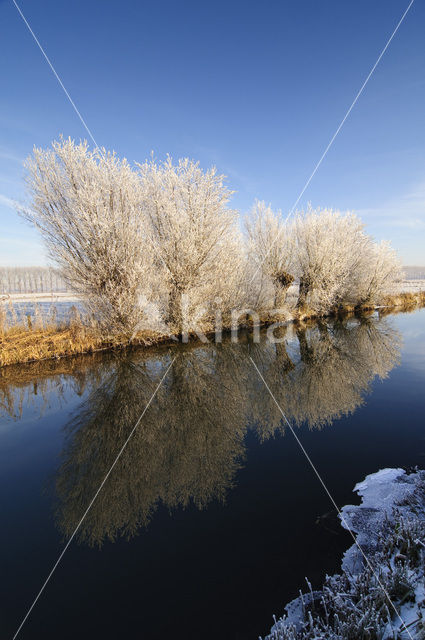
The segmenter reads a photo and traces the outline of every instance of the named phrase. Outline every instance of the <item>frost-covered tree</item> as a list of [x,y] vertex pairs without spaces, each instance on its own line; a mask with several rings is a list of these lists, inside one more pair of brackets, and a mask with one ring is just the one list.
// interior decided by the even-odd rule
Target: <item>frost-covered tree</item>
[[[41,233],[51,259],[68,287],[78,294],[106,331],[132,336],[136,330],[147,328],[164,331],[164,319],[171,331],[185,334],[195,330],[213,329],[218,305],[225,325],[233,309],[251,310],[282,306],[294,277],[299,279],[298,309],[309,308],[321,314],[338,305],[376,303],[401,275],[399,262],[388,244],[376,245],[365,232],[362,223],[354,214],[310,208],[288,224],[264,202],[256,202],[247,221],[245,245],[239,227],[238,213],[228,205],[232,194],[215,168],[204,171],[192,160],[182,159],[175,163],[170,158],[158,163],[152,159],[134,169],[126,161],[103,149],[89,150],[86,142],[76,144],[70,139],[60,139],[48,150],[36,148],[26,164],[31,205],[21,212]],[[53,289],[53,271],[49,272],[49,285],[43,271],[33,270],[0,273],[1,290],[33,291]]]
[[375,304],[381,300],[385,294],[393,293],[396,284],[404,279],[402,264],[396,252],[391,246],[389,242],[383,242],[379,243],[371,243],[369,249],[364,255],[363,264],[353,276],[353,293],[358,305]]
[[280,307],[284,304],[288,289],[294,280],[293,270],[294,266],[294,236],[291,225],[283,221],[281,211],[275,212],[262,201],[256,201],[253,206],[249,215],[246,220],[246,226],[248,241],[248,258],[254,262],[255,275],[260,274],[264,280],[271,282],[273,289],[273,307]]
[[101,149],[89,150],[86,142],[76,144],[70,139],[53,142],[52,149],[34,148],[33,154],[26,162],[27,182],[31,199],[30,207],[20,212],[40,231],[50,256],[71,288],[81,295],[86,305],[109,330],[129,332],[140,320],[139,296],[141,287],[149,277],[150,254],[146,249],[146,234],[140,208],[143,197],[141,180],[125,159],[121,160],[113,153]]
[[145,193],[145,214],[148,221],[157,268],[169,298],[167,322],[177,332],[183,331],[182,296],[186,296],[188,307],[186,320],[190,322],[191,309],[200,304],[208,309],[216,297],[221,299],[221,309],[239,304],[242,258],[242,247],[237,225],[237,212],[227,207],[232,193],[224,184],[224,176],[218,175],[215,168],[203,171],[198,164],[188,159],[180,159],[175,165],[169,156],[164,162],[147,161],[142,165],[138,165]]
[[365,255],[369,253],[371,240],[364,230],[364,225],[358,217],[350,212],[344,213],[327,209],[313,209],[309,207],[307,211],[297,213],[293,222],[296,245],[296,257],[299,280],[299,288],[298,309],[307,306],[316,311],[323,312],[334,306],[348,301],[347,296],[353,294],[352,282],[359,270],[366,268]]

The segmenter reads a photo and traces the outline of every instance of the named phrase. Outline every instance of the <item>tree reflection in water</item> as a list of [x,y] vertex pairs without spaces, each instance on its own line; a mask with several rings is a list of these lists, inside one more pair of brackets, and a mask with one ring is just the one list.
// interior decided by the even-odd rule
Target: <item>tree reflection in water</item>
[[[309,328],[301,327],[293,328],[298,344],[296,360],[292,367],[287,364],[288,354],[282,354],[282,345],[256,345],[251,355],[259,367],[272,392],[288,419],[296,426],[306,422],[310,428],[320,428],[343,416],[348,415],[361,406],[375,376],[383,379],[399,361],[401,342],[400,334],[388,323],[372,317],[330,323],[321,321]],[[272,435],[280,425],[282,416],[270,395],[260,390],[255,399],[253,420],[258,424],[263,436]]]
[[[170,510],[193,503],[202,510],[213,499],[224,501],[244,460],[244,436],[252,428],[261,440],[272,437],[277,431],[285,432],[282,417],[247,356],[253,358],[287,417],[295,425],[307,424],[311,428],[322,428],[342,416],[350,414],[363,403],[375,377],[384,378],[399,360],[401,338],[388,320],[370,317],[340,321],[321,321],[309,327],[291,325],[277,329],[274,334],[280,343],[269,343],[264,330],[260,344],[254,344],[249,333],[242,334],[240,343],[196,344],[152,351],[134,351],[122,356],[93,361],[87,371],[73,364],[68,375],[61,369],[56,379],[51,369],[43,379],[36,389],[47,391],[49,384],[58,392],[58,376],[79,390],[83,386],[92,390],[65,427],[65,444],[55,479],[57,525],[66,538],[70,536],[149,400],[172,358],[177,355],[165,380],[82,524],[78,536],[80,541],[94,546],[121,536],[131,537],[147,525],[160,503]],[[27,393],[34,381],[26,368],[21,381],[16,370],[10,381],[4,375],[0,385],[4,406],[11,408],[14,392]]]
[[[80,537],[91,543],[99,543],[105,538],[114,539],[118,533],[132,537],[140,526],[146,525],[158,504],[162,503],[170,509],[187,505],[191,499],[201,509],[213,498],[224,499],[226,491],[232,484],[244,452],[243,437],[245,432],[244,405],[245,397],[243,386],[238,388],[237,357],[238,345],[227,345],[216,349],[195,348],[178,354],[164,382],[82,525]],[[88,504],[88,496],[93,496],[152,395],[158,381],[170,362],[170,355],[136,364],[129,360],[121,360],[98,390],[94,391],[67,428],[67,441],[56,483],[59,498],[58,523],[66,535],[70,535]]]

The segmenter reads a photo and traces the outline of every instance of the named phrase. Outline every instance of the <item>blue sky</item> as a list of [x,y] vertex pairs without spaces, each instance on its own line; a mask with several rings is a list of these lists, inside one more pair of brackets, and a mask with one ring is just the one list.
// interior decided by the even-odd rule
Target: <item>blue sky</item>
[[[355,96],[407,6],[409,0],[233,0],[206,2],[189,0],[148,2],[97,0],[17,0],[98,143],[133,161],[142,161],[153,149],[158,158],[188,156],[199,160],[203,168],[215,164],[236,191],[232,205],[245,212],[257,197],[286,212],[290,209]],[[425,2],[416,0],[300,203],[354,210],[362,216],[369,232],[379,239],[390,239],[406,263],[425,265]],[[17,217],[12,201],[25,201],[22,163],[34,145],[46,146],[61,134],[77,139],[89,137],[28,31],[11,0],[0,0],[0,265],[45,263],[39,235]]]

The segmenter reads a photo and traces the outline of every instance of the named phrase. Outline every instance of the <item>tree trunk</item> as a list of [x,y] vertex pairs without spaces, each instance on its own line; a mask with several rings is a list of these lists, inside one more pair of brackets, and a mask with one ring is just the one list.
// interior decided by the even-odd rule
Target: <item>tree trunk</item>
[[296,305],[298,309],[303,308],[306,304],[307,296],[310,291],[311,287],[311,282],[309,276],[301,276],[300,280],[299,289],[299,293],[298,300]]
[[175,285],[172,285],[169,295],[169,299],[167,319],[167,323],[170,329],[177,332],[179,334],[181,334],[183,330],[183,321],[181,303],[181,292],[180,288]]
[[287,342],[283,342],[275,345],[277,358],[278,358],[279,369],[282,374],[285,374],[295,368],[295,366],[287,352],[286,343]]
[[296,332],[299,343],[301,361],[306,364],[311,363],[312,354],[312,350],[308,343],[306,335],[306,328],[299,328]]
[[288,287],[284,288],[278,284],[275,287],[274,306],[277,310],[278,309],[284,306],[286,299]]
[[321,339],[330,341],[328,329],[326,323],[319,319],[317,323]]
[[274,278],[275,293],[274,304],[275,308],[281,308],[285,303],[288,290],[294,280],[293,276],[287,272],[281,272],[278,277]]

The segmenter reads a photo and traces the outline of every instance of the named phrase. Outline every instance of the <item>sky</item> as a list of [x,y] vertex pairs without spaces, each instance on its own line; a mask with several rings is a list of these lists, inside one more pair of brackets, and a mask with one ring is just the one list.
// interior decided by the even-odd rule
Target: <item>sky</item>
[[[159,0],[152,2],[97,0],[16,0],[99,146],[112,149],[132,162],[144,160],[153,150],[156,157],[189,157],[199,161],[203,169],[215,165],[236,192],[231,203],[244,214],[258,197],[287,215],[409,3],[405,0],[220,0],[213,2]],[[367,229],[377,240],[390,239],[405,264],[425,264],[425,1],[416,0],[301,199],[298,207],[311,205],[353,211],[363,218]],[[35,146],[47,147],[60,136],[91,140],[11,0],[0,1],[0,265],[46,265],[41,238],[16,213],[15,202],[26,203],[23,162]]]

